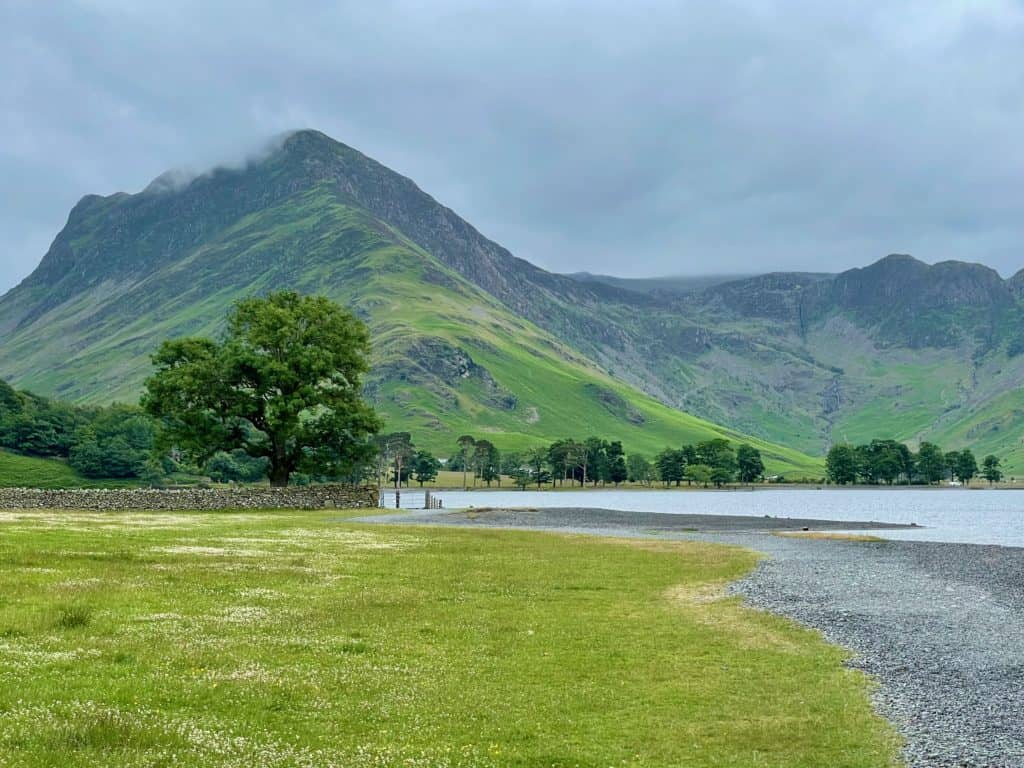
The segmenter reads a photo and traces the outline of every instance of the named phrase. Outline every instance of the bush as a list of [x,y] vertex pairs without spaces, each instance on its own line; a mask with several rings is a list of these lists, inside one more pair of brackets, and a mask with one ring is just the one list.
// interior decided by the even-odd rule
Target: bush
[[76,430],[73,443],[69,452],[69,463],[84,476],[96,478],[128,478],[141,476],[145,470],[153,445],[154,432],[152,422],[136,408],[120,405],[116,405],[96,411],[90,423]]
[[236,449],[230,453],[220,451],[208,460],[203,469],[204,473],[217,482],[257,482],[266,477],[268,462],[265,457],[257,458],[250,457],[243,449]]

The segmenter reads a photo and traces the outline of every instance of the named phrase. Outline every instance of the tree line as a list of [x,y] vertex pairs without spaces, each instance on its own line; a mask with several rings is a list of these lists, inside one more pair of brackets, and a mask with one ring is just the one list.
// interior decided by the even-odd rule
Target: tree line
[[[755,482],[764,478],[764,465],[759,450],[745,444],[735,448],[726,439],[717,439],[678,448],[666,448],[652,460],[641,454],[626,454],[621,442],[592,437],[584,439],[564,438],[545,446],[536,446],[525,451],[500,451],[491,441],[466,434],[458,437],[444,466],[448,471],[461,472],[463,488],[481,483],[501,485],[503,475],[519,488],[569,485],[590,486],[617,486],[626,481],[644,485],[660,482],[666,486],[688,484],[721,486],[736,481]],[[443,463],[427,451],[416,448],[409,433],[399,432],[377,438],[377,477],[381,484],[407,484],[413,480],[422,485],[435,479]]]
[[81,475],[92,478],[132,478],[144,475],[150,462],[156,429],[151,419],[135,406],[116,404],[104,407],[90,407],[76,406],[15,389],[0,379],[0,446],[29,456],[66,459]]
[[838,485],[859,484],[935,484],[944,480],[957,481],[967,485],[979,474],[990,483],[999,482],[1003,476],[1000,459],[991,454],[984,457],[980,468],[972,451],[967,449],[944,452],[937,444],[923,441],[915,454],[907,445],[891,439],[874,439],[870,443],[858,445],[842,444],[832,445],[826,457],[826,468],[828,480]]

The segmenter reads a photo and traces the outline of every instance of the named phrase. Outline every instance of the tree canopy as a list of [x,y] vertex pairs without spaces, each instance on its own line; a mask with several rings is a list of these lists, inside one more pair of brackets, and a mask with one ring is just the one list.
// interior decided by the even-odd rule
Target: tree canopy
[[295,471],[333,477],[349,472],[354,463],[369,460],[374,450],[368,438],[380,428],[380,419],[362,399],[361,380],[369,366],[369,334],[364,324],[350,312],[323,297],[284,291],[238,302],[228,316],[226,334],[221,342],[203,338],[186,338],[166,341],[152,358],[157,371],[146,381],[142,405],[160,424],[158,443],[166,448],[172,445],[189,452],[201,463],[219,451],[244,450],[250,457],[266,457],[271,485],[284,486]]

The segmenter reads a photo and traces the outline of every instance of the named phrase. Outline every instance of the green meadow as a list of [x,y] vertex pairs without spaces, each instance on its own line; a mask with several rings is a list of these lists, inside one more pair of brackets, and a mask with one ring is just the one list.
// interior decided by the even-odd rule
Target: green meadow
[[193,513],[102,513],[0,511],[0,766],[432,766],[779,766],[882,766],[895,764],[895,734],[870,710],[867,678],[842,666],[844,654],[815,633],[744,607],[722,589],[755,565],[750,551],[695,543],[639,542],[521,532],[355,525],[341,512]]

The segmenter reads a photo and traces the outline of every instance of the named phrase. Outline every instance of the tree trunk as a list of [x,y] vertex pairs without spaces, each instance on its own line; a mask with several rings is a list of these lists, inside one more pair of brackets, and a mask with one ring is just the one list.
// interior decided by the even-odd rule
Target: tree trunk
[[270,485],[273,487],[286,487],[288,483],[290,472],[289,468],[285,465],[281,464],[272,464],[269,473]]

